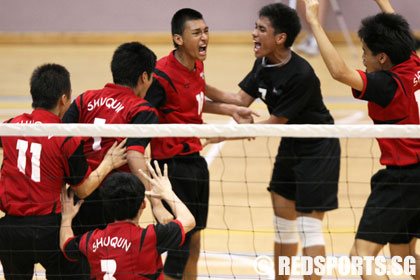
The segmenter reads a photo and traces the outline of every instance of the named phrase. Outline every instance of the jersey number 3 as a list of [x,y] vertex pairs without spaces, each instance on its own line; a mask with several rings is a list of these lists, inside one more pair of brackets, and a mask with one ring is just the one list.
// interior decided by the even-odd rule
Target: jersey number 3
[[[35,182],[40,182],[40,159],[41,155],[42,145],[38,143],[30,143],[30,152],[32,153],[31,162],[31,179]],[[29,143],[25,140],[18,139],[17,142],[16,148],[18,151],[18,157],[17,164],[18,168],[21,173],[26,174],[25,172],[27,159],[26,156],[26,152],[28,148]]]

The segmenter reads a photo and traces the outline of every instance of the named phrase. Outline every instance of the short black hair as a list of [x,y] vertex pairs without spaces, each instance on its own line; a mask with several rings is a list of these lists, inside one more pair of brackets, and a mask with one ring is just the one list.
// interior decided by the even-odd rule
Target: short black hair
[[[203,17],[201,13],[193,9],[189,8],[185,8],[178,10],[173,16],[171,22],[171,30],[172,36],[176,34],[181,35],[182,35],[185,27],[185,23],[190,20],[198,20],[203,19]],[[178,48],[178,45],[173,41],[175,48]]]
[[65,67],[60,65],[51,63],[52,64],[45,64],[38,67],[33,71],[30,81],[30,91],[32,98],[32,108],[38,108],[48,110],[52,109],[56,106],[58,101],[61,97],[64,94],[70,98],[71,90],[70,74]]
[[260,9],[259,13],[259,17],[267,17],[275,31],[275,34],[283,33],[287,33],[287,38],[285,43],[285,47],[290,47],[294,42],[301,29],[300,19],[295,10],[281,3],[275,3],[264,6]]
[[400,14],[380,13],[376,15],[368,17],[362,20],[361,26],[358,31],[358,35],[360,38],[372,52],[375,55],[382,52],[386,53],[389,57],[393,65],[399,64],[407,60],[415,49],[415,41],[410,30],[410,27],[408,23]]
[[114,53],[111,64],[111,71],[113,76],[113,80],[115,84],[131,87],[136,87],[140,76],[145,72],[150,76],[154,70],[156,65],[156,55],[146,46],[138,42],[128,42],[130,43],[125,43],[119,46]]
[[109,216],[118,221],[133,219],[137,216],[139,210],[144,200],[145,192],[145,187],[138,177],[131,173],[123,172],[118,172],[109,176],[104,182],[100,190],[100,195],[103,201],[104,206]]

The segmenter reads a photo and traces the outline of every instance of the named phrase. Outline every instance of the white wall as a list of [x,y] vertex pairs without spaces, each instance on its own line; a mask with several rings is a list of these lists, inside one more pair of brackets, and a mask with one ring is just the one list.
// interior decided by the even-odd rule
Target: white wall
[[[258,9],[264,5],[275,1],[265,0],[0,0],[0,32],[154,32],[158,31],[169,32],[170,28],[170,19],[175,11],[184,7],[194,8],[202,12],[211,30],[216,31],[246,31],[252,29],[257,15]],[[361,19],[367,15],[371,15],[379,11],[373,0],[337,0],[340,5],[347,23],[352,31],[357,30]],[[420,30],[420,0],[390,0],[395,9],[406,17],[411,24],[413,29]],[[330,10],[327,21],[326,28],[333,31],[338,29],[334,14]]]

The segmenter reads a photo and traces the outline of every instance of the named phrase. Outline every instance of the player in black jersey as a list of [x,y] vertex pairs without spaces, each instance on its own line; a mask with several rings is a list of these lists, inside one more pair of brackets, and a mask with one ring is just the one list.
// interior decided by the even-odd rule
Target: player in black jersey
[[[334,120],[323,103],[319,80],[309,63],[290,49],[301,28],[298,16],[294,10],[280,3],[264,6],[259,12],[259,16],[252,34],[254,41],[254,53],[257,58],[251,71],[239,84],[241,90],[236,94],[224,92],[207,85],[207,95],[216,101],[232,103],[248,107],[258,97],[265,103],[270,114],[269,118],[257,123],[270,124],[333,124]],[[311,256],[326,255],[322,230],[322,221],[325,212],[338,208],[337,194],[340,160],[340,147],[338,139],[326,138],[283,138],[280,144],[269,187],[274,210],[275,243],[274,247],[275,263],[279,256],[293,256],[297,253],[298,243],[300,235],[303,254]],[[276,278],[278,273],[278,264],[276,264]]]

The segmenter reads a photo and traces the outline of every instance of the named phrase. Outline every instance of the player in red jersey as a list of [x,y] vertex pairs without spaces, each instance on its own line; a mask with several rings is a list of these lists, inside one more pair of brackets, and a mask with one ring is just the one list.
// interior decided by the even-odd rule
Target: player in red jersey
[[[330,42],[318,21],[318,0],[305,0],[307,19],[317,40],[323,58],[333,78],[338,81],[351,86],[354,98],[368,101],[368,114],[375,124],[395,124],[399,125],[410,124],[419,124],[419,110],[418,97],[420,93],[419,77],[420,73],[420,60],[414,51],[414,40],[409,29],[409,25],[402,16],[395,14],[388,0],[375,0],[384,12],[364,19],[358,33],[361,39],[363,48],[363,62],[366,67],[365,71],[350,69]],[[378,171],[371,179],[371,193],[365,206],[351,254],[362,256],[376,256],[383,246],[390,242],[391,255],[415,256],[415,243],[420,234],[420,211],[419,207],[420,195],[420,139],[404,139],[378,139],[381,155],[380,162],[387,168]],[[364,279],[382,279],[381,276],[375,275],[368,276],[364,275]]]
[[[59,228],[61,217],[60,191],[63,184],[70,184],[72,189],[79,197],[84,198],[97,188],[101,182],[110,171],[126,163],[126,156],[123,142],[117,146],[115,142],[102,161],[92,173],[83,151],[83,140],[79,137],[48,137],[2,136],[0,140],[0,145],[3,149],[3,163],[0,182],[0,208],[6,215],[0,221],[0,257],[6,279],[33,279],[34,263],[41,263],[46,270],[47,279],[62,279],[64,274],[68,275],[75,272],[69,269],[67,263],[60,252],[59,243]],[[71,102],[71,92],[70,75],[64,67],[56,64],[48,64],[38,67],[33,73],[31,79],[31,91],[33,112],[29,114],[23,114],[11,119],[7,123],[29,124],[34,123],[61,123],[61,118]],[[65,279],[78,278],[74,276]]]
[[153,186],[151,194],[159,197],[167,202],[175,215],[176,219],[165,225],[160,224],[150,225],[145,228],[138,226],[139,220],[146,205],[144,200],[145,188],[141,181],[134,174],[124,173],[115,173],[107,178],[100,190],[101,196],[104,200],[104,206],[113,210],[114,222],[108,224],[106,228],[102,230],[98,229],[84,234],[80,236],[74,237],[71,227],[71,223],[79,208],[81,203],[74,205],[72,195],[68,196],[66,190],[62,192],[63,208],[63,216],[60,234],[60,246],[68,259],[73,260],[78,259],[83,255],[87,257],[91,268],[91,278],[98,279],[163,279],[163,268],[161,254],[171,248],[179,247],[184,241],[186,235],[195,225],[194,218],[189,210],[171,189],[171,184],[168,178],[168,170],[165,164],[163,176],[156,161],[155,163],[156,173],[148,162],[148,164],[153,180],[143,173]]
[[[137,41],[120,45],[114,53],[111,64],[111,69],[114,83],[107,83],[103,89],[86,91],[75,99],[63,118],[63,122],[74,123],[131,124],[154,124],[158,122],[158,117],[155,109],[143,98],[152,81],[152,75],[156,62],[156,55],[149,49]],[[110,221],[107,217],[99,197],[99,190],[87,198],[75,220],[75,231],[77,235],[99,227],[103,227]],[[144,155],[145,149],[149,142],[150,138],[128,138],[127,143],[127,151],[128,165],[122,166],[119,170],[136,174],[140,177],[137,170],[146,168]],[[108,138],[93,137],[87,140],[84,147],[89,162],[94,168],[115,140],[122,141],[122,137]],[[160,201],[153,200],[153,203],[161,207],[154,207],[155,215],[161,220],[159,213],[166,213],[167,217],[171,217],[170,213],[163,207]],[[147,181],[144,182],[148,188]],[[163,210],[157,213],[159,209]]]
[[[235,105],[215,103],[205,100],[206,88],[203,62],[206,58],[209,37],[208,28],[202,16],[198,11],[186,8],[178,11],[174,14],[171,23],[172,33],[175,50],[157,62],[154,81],[145,98],[158,110],[160,123],[203,124],[202,116],[203,112],[223,114],[233,116],[236,120],[245,119],[250,119],[253,112],[247,108],[240,107]],[[169,165],[170,174],[169,175],[174,191],[187,206],[194,215],[196,222],[196,228],[187,235],[186,241],[182,247],[175,250],[169,250],[164,269],[166,276],[178,279],[191,277],[193,280],[197,274],[197,264],[200,252],[200,231],[206,227],[208,211],[209,189],[209,174],[206,160],[198,153],[203,149],[200,140],[195,137],[174,137],[170,138],[154,138],[151,142],[152,157],[158,160],[161,166],[165,163]]]

